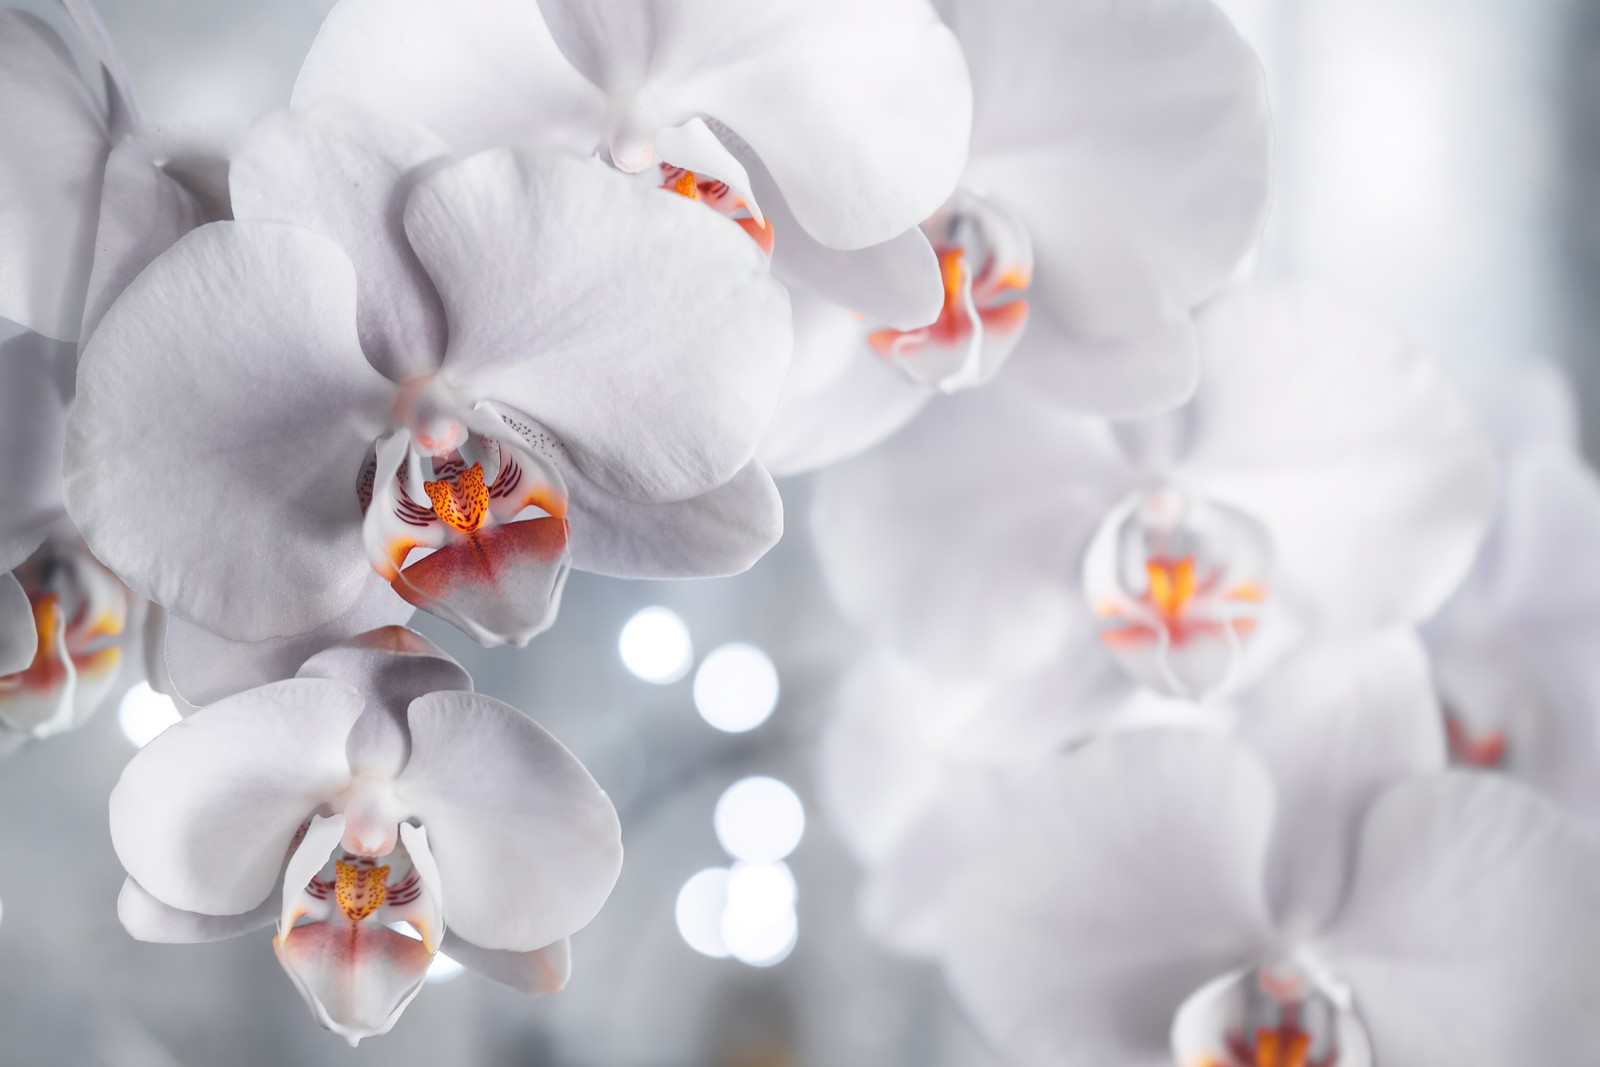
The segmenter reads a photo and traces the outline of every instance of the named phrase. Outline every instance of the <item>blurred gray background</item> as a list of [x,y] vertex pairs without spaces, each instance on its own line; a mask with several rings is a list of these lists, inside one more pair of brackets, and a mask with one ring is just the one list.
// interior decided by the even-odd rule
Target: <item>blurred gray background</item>
[[[558,625],[526,651],[481,651],[445,626],[422,626],[473,671],[480,689],[521,707],[566,741],[612,794],[623,820],[628,863],[603,915],[574,940],[574,980],[563,995],[532,1001],[471,975],[429,985],[391,1034],[352,1052],[318,1028],[274,959],[268,934],[212,945],[170,948],[133,943],[117,925],[113,905],[122,874],[106,833],[105,797],[133,749],[111,707],[81,732],[30,748],[0,768],[0,1065],[119,1067],[370,1063],[576,1067],[985,1067],[990,1064],[931,968],[891,958],[864,940],[854,922],[855,869],[815,804],[810,756],[834,680],[857,644],[822,592],[805,533],[806,484],[786,485],[790,531],[783,544],[745,577],[686,584],[628,583],[573,576]],[[1590,348],[1600,310],[1589,289],[1600,267],[1600,219],[1593,187],[1600,132],[1600,6],[1583,0],[1229,0],[1225,3],[1269,70],[1278,133],[1275,204],[1260,272],[1321,281],[1362,301],[1433,345],[1466,378],[1539,354],[1566,361],[1590,399],[1600,395]],[[100,0],[147,110],[155,120],[250,117],[283,102],[327,3],[322,0]],[[774,775],[795,787],[807,807],[806,834],[788,861],[797,878],[799,935],[792,954],[771,968],[700,956],[680,935],[673,910],[680,887],[698,870],[729,864],[711,819],[722,790],[747,775]],[[697,659],[724,642],[752,642],[772,655],[782,684],[777,712],[761,727],[740,735],[717,732],[695,712],[690,677],[660,686],[630,675],[618,653],[618,634],[635,611],[664,604],[685,621]]]

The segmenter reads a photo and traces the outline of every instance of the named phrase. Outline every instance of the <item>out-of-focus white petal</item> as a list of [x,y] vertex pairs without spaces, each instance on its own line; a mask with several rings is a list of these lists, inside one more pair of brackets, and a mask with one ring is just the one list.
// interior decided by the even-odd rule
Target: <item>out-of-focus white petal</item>
[[111,147],[106,115],[62,39],[41,20],[25,11],[0,11],[0,143],[6,147],[0,155],[0,315],[57,340],[77,340],[94,253],[96,224],[107,157]]
[[0,573],[0,677],[24,670],[34,661],[38,647],[38,636],[32,607],[24,590],[12,572]]
[[446,924],[464,938],[486,948],[525,951],[549,945],[583,928],[600,909],[616,880],[621,864],[620,826],[609,800],[580,763],[548,733],[511,707],[482,695],[441,691],[417,698],[409,709],[412,756],[396,783],[397,795],[429,833],[429,841],[440,872]]
[[1109,508],[1124,495],[1131,475],[1107,426],[1016,397],[989,390],[940,400],[910,427],[871,453],[825,471],[818,480],[812,510],[812,528],[830,591],[846,614],[901,651],[921,659],[943,672],[1017,673],[1037,667],[1071,650],[1091,626],[1079,583],[1079,560],[1091,534]]
[[1097,0],[1035,0],[998,9],[983,0],[948,0],[945,11],[968,56],[976,98],[972,155],[965,182],[1000,200],[1021,216],[1033,241],[1038,272],[1033,292],[1073,334],[1120,339],[1179,324],[1191,310],[1216,293],[1258,238],[1268,202],[1270,130],[1263,74],[1255,57],[1216,5],[1206,0],[1166,0],[1113,5]]
[[522,952],[486,949],[465,940],[451,931],[446,931],[442,947],[445,953],[469,969],[526,994],[540,996],[557,992],[564,988],[570,976],[572,966],[570,942],[566,938],[543,948]]
[[791,351],[787,294],[769,277],[765,256],[739,226],[696,203],[643,185],[598,163],[496,149],[448,167],[419,183],[405,212],[409,238],[441,293],[451,327],[443,375],[463,394],[511,405],[555,432],[586,477],[631,500],[686,500],[727,481],[749,461],[778,401]]
[[443,357],[447,331],[438,295],[406,238],[403,217],[409,192],[430,167],[449,158],[445,145],[426,130],[354,108],[341,101],[325,101],[306,110],[280,110],[256,122],[230,164],[229,179],[235,218],[301,224],[335,241],[355,265],[358,332],[365,357],[392,382],[434,372]]
[[303,65],[294,90],[293,102],[298,108],[329,98],[345,98],[376,112],[426,127],[445,139],[457,153],[466,154],[497,145],[530,143],[555,138],[585,153],[599,141],[605,106],[603,94],[561,55],[534,0],[340,0],[327,17]]
[[1348,887],[1360,827],[1371,802],[1386,787],[1412,776],[1445,767],[1444,737],[1425,652],[1411,631],[1399,631],[1368,639],[1309,644],[1290,656],[1248,692],[1238,724],[1239,737],[1265,762],[1277,786],[1278,807],[1268,868],[1268,893],[1278,920],[1299,929],[1316,929],[1334,914]]
[[71,346],[29,332],[0,344],[0,457],[0,502],[0,572],[13,570],[38,548],[50,528],[62,515],[63,448],[75,355]]
[[236,915],[212,915],[180,910],[158,900],[130,877],[125,879],[117,901],[118,917],[126,931],[137,940],[158,943],[183,944],[219,941],[269,927],[277,920],[280,904],[278,897],[269,894],[255,909]]
[[1271,923],[1261,889],[1272,818],[1271,782],[1259,766],[1230,741],[1195,732],[1144,731],[1111,736],[1041,767],[1012,799],[1015,819],[992,830],[986,849],[968,859],[945,961],[948,977],[982,1031],[1015,1062],[1041,1067],[1067,1063],[1162,1064],[1174,1015],[1187,996],[1204,982],[1244,964],[1267,942]]
[[1489,446],[1469,411],[1428,356],[1365,318],[1314,292],[1295,287],[1257,287],[1217,300],[1200,316],[1203,376],[1190,410],[1194,435],[1180,472],[1208,495],[1249,513],[1268,529],[1276,562],[1275,595],[1308,623],[1337,631],[1365,631],[1419,622],[1435,611],[1465,574],[1486,528],[1494,497],[1494,468]]
[[1114,340],[1088,338],[1072,334],[1054,317],[1047,301],[1030,302],[1029,318],[1007,372],[998,379],[997,386],[1041,392],[1067,410],[1113,418],[1134,418],[1166,411],[1191,399],[1198,385],[1201,373],[1199,348],[1194,324],[1187,315],[1147,331]]
[[344,743],[363,706],[362,696],[349,686],[323,679],[290,679],[234,696],[170,727],[133,757],[110,796],[111,839],[125,870],[149,892],[170,907],[216,915],[240,914],[256,907],[273,890],[297,827],[321,804],[332,799],[351,777]]
[[237,640],[263,640],[315,629],[351,609],[369,572],[361,546],[358,480],[370,444],[389,417],[394,388],[363,358],[356,335],[356,286],[349,261],[334,244],[303,228],[265,223],[216,223],[192,232],[142,273],[110,310],[83,353],[68,437],[67,507],[91,548],[141,595],[222,636]]
[[151,161],[143,145],[128,137],[114,146],[106,163],[97,226],[92,270],[88,276],[81,334],[85,339],[93,333],[107,309],[145,267],[186,233],[210,219],[205,207],[185,186]]
[[1592,1009],[1600,987],[1600,856],[1594,842],[1541,798],[1511,781],[1476,773],[1449,772],[1416,778],[1394,786],[1374,803],[1363,829],[1350,898],[1325,940],[1328,963],[1354,988],[1379,1064],[1459,1064],[1463,1067],[1497,1067],[1515,1062],[1581,1065],[1600,1044],[1600,1018]]

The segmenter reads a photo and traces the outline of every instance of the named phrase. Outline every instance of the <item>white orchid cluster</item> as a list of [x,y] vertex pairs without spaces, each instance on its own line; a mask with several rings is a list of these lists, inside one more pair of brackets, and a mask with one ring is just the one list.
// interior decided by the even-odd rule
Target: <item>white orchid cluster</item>
[[132,668],[192,712],[133,757],[110,799],[111,837],[128,875],[118,913],[136,938],[191,943],[274,927],[277,956],[321,1023],[353,1043],[392,1028],[438,951],[530,994],[560,989],[571,967],[567,940],[603,906],[622,863],[617,813],[581,764],[525,715],[481,694],[456,662],[404,625],[421,609],[487,646],[525,644],[554,623],[569,569],[636,579],[741,573],[780,538],[783,508],[771,476],[819,470],[811,519],[829,588],[874,645],[848,677],[823,750],[824,791],[867,872],[862,915],[887,944],[939,959],[977,1025],[1018,1064],[1211,1067],[1588,1065],[1600,1047],[1600,759],[1586,642],[1600,620],[1600,582],[1584,548],[1600,527],[1600,487],[1580,462],[1564,386],[1538,374],[1473,411],[1424,354],[1323,295],[1244,280],[1268,207],[1269,120],[1256,58],[1208,0],[338,0],[282,108],[241,129],[178,130],[146,117],[88,0],[61,0],[55,21],[0,10],[0,314],[25,329],[0,355],[0,742],[9,747],[80,724]]

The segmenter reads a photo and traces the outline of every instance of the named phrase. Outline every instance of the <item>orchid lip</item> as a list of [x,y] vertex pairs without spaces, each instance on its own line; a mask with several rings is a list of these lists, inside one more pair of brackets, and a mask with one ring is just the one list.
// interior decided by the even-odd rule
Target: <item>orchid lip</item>
[[1084,585],[1092,611],[1099,620],[1102,643],[1137,681],[1169,696],[1196,700],[1228,688],[1237,676],[1245,645],[1261,620],[1269,592],[1270,546],[1264,529],[1246,514],[1170,485],[1131,496],[1109,514],[1094,536],[1084,564]]
[[1327,975],[1303,952],[1221,976],[1191,995],[1174,1018],[1172,1040],[1177,1067],[1372,1067],[1372,1054],[1366,1032],[1352,1006],[1349,990]]

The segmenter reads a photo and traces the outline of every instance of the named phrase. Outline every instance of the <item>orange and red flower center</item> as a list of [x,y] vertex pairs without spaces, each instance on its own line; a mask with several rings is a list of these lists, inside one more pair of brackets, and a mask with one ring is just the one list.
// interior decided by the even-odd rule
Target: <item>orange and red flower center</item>
[[684,168],[662,163],[660,167],[662,177],[661,188],[675,193],[687,199],[698,201],[731,218],[770,256],[774,246],[774,233],[770,222],[756,219],[749,206],[726,182],[706,177]]

